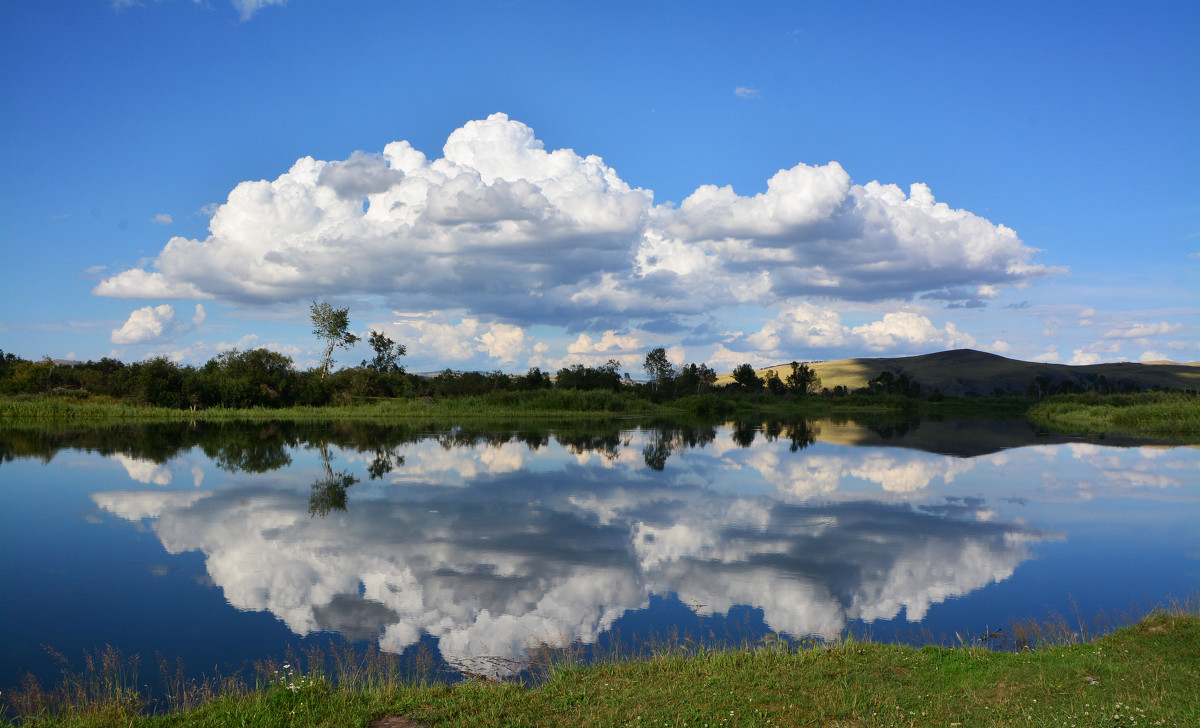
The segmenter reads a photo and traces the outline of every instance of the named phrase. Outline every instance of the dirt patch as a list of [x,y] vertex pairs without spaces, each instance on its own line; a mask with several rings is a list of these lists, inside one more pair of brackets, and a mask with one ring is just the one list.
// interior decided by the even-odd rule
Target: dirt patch
[[418,721],[412,719],[402,715],[395,714],[381,717],[370,724],[369,728],[429,728],[428,724]]

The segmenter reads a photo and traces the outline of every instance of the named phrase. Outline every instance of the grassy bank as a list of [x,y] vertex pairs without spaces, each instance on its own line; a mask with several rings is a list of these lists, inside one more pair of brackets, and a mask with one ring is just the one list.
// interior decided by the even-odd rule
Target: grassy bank
[[107,422],[133,421],[144,422],[235,421],[428,420],[457,420],[481,418],[572,418],[621,415],[640,416],[689,414],[719,416],[748,413],[775,415],[820,416],[840,412],[915,410],[919,403],[902,397],[883,395],[859,395],[831,400],[816,398],[791,399],[763,394],[709,394],[657,401],[633,392],[558,390],[543,390],[526,392],[499,392],[483,395],[431,399],[409,398],[365,399],[337,406],[232,409],[214,408],[196,410],[163,408],[105,399],[80,399],[47,395],[25,395],[0,399],[0,425],[34,421]]
[[940,414],[959,417],[1026,416],[1036,426],[1055,432],[1075,434],[1120,434],[1187,442],[1200,442],[1200,396],[1171,393],[1057,395],[1040,402],[1024,397],[947,398],[931,401],[884,394],[858,394],[834,398],[811,397],[795,399],[767,394],[717,393],[657,401],[634,392],[540,390],[435,399],[404,398],[366,399],[335,406],[232,409],[218,408],[185,410],[147,406],[101,398],[79,398],[48,395],[24,395],[0,398],[0,425],[14,427],[39,423],[108,424],[130,422],[225,422],[434,421],[457,422],[481,420],[576,419],[624,417],[716,417],[813,418],[870,413]]
[[1200,724],[1200,704],[1194,699],[1200,682],[1200,615],[1193,609],[1155,612],[1135,624],[1089,643],[1040,645],[1014,652],[995,652],[979,646],[913,648],[847,640],[837,645],[794,650],[777,641],[735,651],[665,649],[651,659],[588,666],[556,664],[538,687],[470,681],[456,686],[399,684],[393,674],[343,664],[335,676],[316,671],[298,675],[290,666],[278,665],[275,678],[251,690],[224,690],[197,706],[158,716],[138,715],[136,691],[109,690],[110,696],[52,716],[48,712],[25,719],[25,725],[77,727],[92,726],[370,726],[382,717],[404,715],[412,722],[393,722],[392,726],[831,726],[1157,726],[1194,726]]
[[1129,395],[1062,395],[1050,398],[1030,409],[1026,415],[1035,424],[1057,432],[1085,434],[1123,434],[1186,441],[1200,441],[1200,396],[1171,393],[1145,393]]

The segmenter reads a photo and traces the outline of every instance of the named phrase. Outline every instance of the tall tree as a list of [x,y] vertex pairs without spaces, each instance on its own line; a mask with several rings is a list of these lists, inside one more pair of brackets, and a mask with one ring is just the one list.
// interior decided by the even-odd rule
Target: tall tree
[[761,390],[764,384],[763,380],[758,376],[753,366],[748,363],[743,363],[733,370],[733,379],[743,390],[754,392]]
[[675,374],[673,366],[668,359],[664,347],[658,347],[648,352],[645,358],[643,367],[654,383],[655,388],[659,389],[671,381]]
[[336,309],[326,302],[319,302],[314,301],[311,306],[311,320],[313,324],[313,334],[325,342],[326,346],[321,372],[322,381],[327,374],[332,360],[332,351],[337,347],[348,348],[359,340],[358,336],[349,331],[348,308]]
[[790,363],[791,371],[784,380],[788,390],[795,394],[803,396],[815,393],[821,387],[821,380],[813,370],[806,365],[794,361]]
[[402,344],[398,344],[384,333],[372,330],[369,335],[368,342],[375,354],[374,359],[362,361],[362,366],[369,368],[381,373],[403,372],[402,368],[398,363],[398,359],[406,354],[406,347]]

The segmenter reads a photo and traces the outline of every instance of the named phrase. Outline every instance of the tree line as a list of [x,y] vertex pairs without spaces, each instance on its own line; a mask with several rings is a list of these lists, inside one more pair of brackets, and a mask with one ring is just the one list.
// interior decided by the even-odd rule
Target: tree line
[[[616,359],[601,365],[573,364],[552,373],[533,367],[523,374],[446,370],[434,376],[410,375],[400,363],[408,349],[382,332],[370,331],[366,339],[373,355],[356,365],[334,369],[334,352],[356,344],[361,338],[350,331],[349,310],[314,301],[310,308],[312,332],[324,348],[321,361],[311,369],[298,369],[290,356],[264,348],[224,351],[200,366],[183,365],[160,356],[129,364],[109,357],[83,363],[60,364],[47,357],[33,362],[0,350],[0,394],[51,394],[83,398],[93,395],[161,407],[179,409],[320,406],[349,403],[366,398],[479,396],[495,392],[519,392],[550,389],[626,391],[657,401],[721,392],[801,398],[814,396],[843,397],[861,393],[941,400],[938,390],[924,391],[919,382],[884,371],[856,393],[842,386],[823,390],[821,379],[809,365],[793,361],[782,376],[772,369],[760,375],[749,362],[734,368],[731,382],[718,387],[716,372],[704,363],[672,364],[662,346],[648,351],[642,364],[648,380],[637,383]],[[1062,390],[1062,385],[1041,377],[1029,387],[1028,396],[1039,398]],[[1111,389],[1122,392],[1135,388],[1119,383]]]

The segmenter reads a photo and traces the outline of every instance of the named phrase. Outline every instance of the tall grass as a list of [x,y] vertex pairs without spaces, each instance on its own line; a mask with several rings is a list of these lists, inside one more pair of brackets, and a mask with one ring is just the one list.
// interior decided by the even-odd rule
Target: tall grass
[[1032,408],[1027,415],[1034,423],[1056,431],[1079,433],[1111,433],[1185,440],[1193,440],[1200,436],[1200,396],[1177,393],[1150,393],[1127,395],[1101,395],[1091,394],[1061,395],[1050,398]]
[[660,400],[630,391],[544,389],[529,391],[498,391],[481,395],[443,398],[394,398],[364,399],[348,404],[318,407],[173,409],[131,404],[107,399],[80,399],[46,395],[21,395],[0,400],[0,424],[9,426],[42,421],[82,423],[229,421],[286,421],[303,422],[341,420],[460,420],[484,418],[586,418],[598,416],[692,415],[719,416],[748,411],[786,415],[817,416],[833,411],[878,411],[912,409],[916,402],[899,396],[857,396],[833,401],[813,397],[795,400],[765,394],[715,393]]
[[79,673],[65,667],[57,687],[45,692],[33,680],[3,696],[16,717],[0,718],[0,725],[44,726],[364,726],[383,714],[403,714],[437,726],[532,725],[556,726],[613,725],[807,726],[815,725],[1124,725],[1196,725],[1200,715],[1193,691],[1200,682],[1200,602],[1195,599],[1154,610],[1134,623],[1097,638],[1078,621],[1057,617],[1007,625],[1026,639],[1001,651],[987,635],[959,639],[957,647],[883,645],[846,634],[830,642],[784,639],[774,635],[729,650],[669,634],[642,651],[606,653],[587,663],[579,645],[548,643],[533,645],[524,668],[540,677],[534,683],[497,683],[483,674],[464,673],[469,679],[451,687],[442,663],[430,651],[419,649],[406,660],[371,648],[361,652],[348,647],[309,648],[255,664],[251,674],[191,680],[180,669],[159,658],[160,681],[168,696],[154,695],[141,682],[139,661],[109,647],[88,657]]

